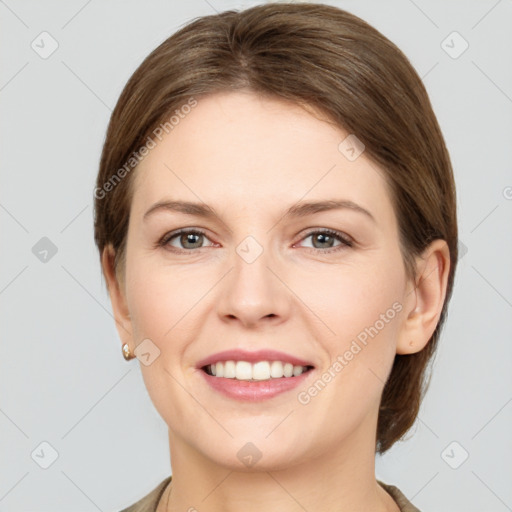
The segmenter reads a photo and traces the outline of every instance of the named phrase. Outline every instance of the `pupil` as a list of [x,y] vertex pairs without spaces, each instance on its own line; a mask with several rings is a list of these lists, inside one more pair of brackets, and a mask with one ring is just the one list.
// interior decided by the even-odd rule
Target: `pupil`
[[[317,239],[320,239],[320,243],[329,243],[325,240],[331,239],[330,241],[332,241],[332,238],[330,235],[322,233],[321,233],[317,235]],[[330,247],[330,245],[327,246]]]
[[187,247],[186,243],[192,243],[190,244],[198,243],[198,241],[194,242],[194,238],[197,238],[203,235],[194,234],[192,233],[188,233],[183,235],[182,235],[181,239],[183,246]]

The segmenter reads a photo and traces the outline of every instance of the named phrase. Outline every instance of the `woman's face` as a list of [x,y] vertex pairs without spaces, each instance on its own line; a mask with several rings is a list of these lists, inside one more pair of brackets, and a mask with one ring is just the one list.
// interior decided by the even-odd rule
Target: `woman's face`
[[[365,155],[342,130],[313,116],[296,105],[262,98],[246,91],[217,94],[198,99],[197,105],[157,142],[136,170],[126,250],[125,297],[131,324],[132,348],[144,341],[141,369],[151,399],[170,429],[171,447],[181,445],[216,464],[239,469],[251,459],[260,467],[275,468],[291,466],[335,451],[374,448],[376,422],[381,393],[392,366],[402,328],[411,285],[407,282],[399,244],[397,222],[382,172]],[[252,353],[269,349],[285,353],[255,356],[269,365],[226,365],[235,371],[262,369],[255,383],[206,374],[199,366],[211,355],[237,349]],[[301,376],[267,380],[268,367],[280,371],[275,359],[293,363],[293,357],[314,367]],[[155,204],[185,201],[199,205],[188,212]],[[322,203],[348,201],[356,207],[305,207],[305,203]],[[227,383],[231,394],[222,393],[214,384]],[[179,229],[199,232],[172,236]],[[242,355],[220,359],[245,360]],[[289,387],[285,391],[275,392],[284,383]],[[204,209],[214,214],[199,214]]]

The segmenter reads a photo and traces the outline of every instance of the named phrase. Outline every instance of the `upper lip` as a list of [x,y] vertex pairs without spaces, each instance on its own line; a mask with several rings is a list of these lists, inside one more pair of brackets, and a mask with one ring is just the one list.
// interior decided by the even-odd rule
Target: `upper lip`
[[239,349],[232,349],[213,354],[201,360],[197,364],[197,368],[202,368],[211,364],[230,360],[237,361],[245,361],[253,363],[261,361],[281,361],[284,363],[290,363],[296,366],[313,366],[312,363],[292,355],[279,351],[268,349],[254,351],[250,351]]

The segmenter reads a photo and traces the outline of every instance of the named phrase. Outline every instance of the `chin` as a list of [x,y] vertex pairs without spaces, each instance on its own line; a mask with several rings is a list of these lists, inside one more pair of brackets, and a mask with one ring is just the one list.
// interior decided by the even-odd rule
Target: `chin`
[[223,467],[232,471],[252,473],[250,472],[276,471],[286,469],[298,464],[302,461],[296,458],[301,456],[297,451],[297,444],[291,443],[288,447],[282,443],[277,443],[274,441],[254,439],[252,442],[246,434],[240,437],[236,437],[224,443],[213,443],[220,450],[211,451],[212,444],[207,447],[207,451],[203,451],[203,454],[215,464]]

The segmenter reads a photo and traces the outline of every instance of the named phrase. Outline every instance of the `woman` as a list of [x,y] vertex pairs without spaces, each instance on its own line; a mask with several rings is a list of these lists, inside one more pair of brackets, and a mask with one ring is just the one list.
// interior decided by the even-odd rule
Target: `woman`
[[436,348],[452,291],[457,255],[457,230],[455,188],[449,156],[424,86],[405,56],[384,36],[354,15],[327,5],[276,3],[199,18],[178,31],[150,54],[130,78],[112,114],[102,154],[95,195],[95,236],[125,358],[137,357],[152,402],[168,426],[173,474],[126,511],[228,510],[331,511],[418,511],[396,487],[375,479],[375,453],[385,453],[414,423],[425,388],[425,369]]

